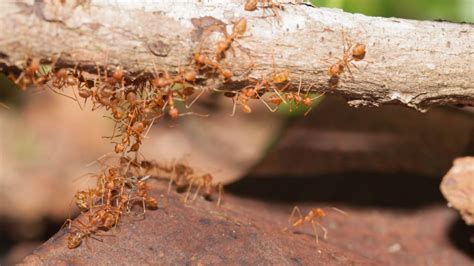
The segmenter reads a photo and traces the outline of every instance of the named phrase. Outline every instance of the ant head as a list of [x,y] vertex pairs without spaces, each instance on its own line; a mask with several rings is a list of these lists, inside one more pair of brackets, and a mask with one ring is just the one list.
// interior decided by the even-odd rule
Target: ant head
[[32,58],[31,62],[30,63],[29,68],[33,73],[39,70],[40,66],[40,58]]
[[341,72],[341,70],[342,64],[337,63],[333,65],[329,68],[328,73],[331,77],[335,77],[339,75]]
[[131,91],[128,94],[127,92],[126,98],[127,102],[131,105],[132,105],[136,104],[137,100],[137,96],[135,92]]
[[168,114],[169,114],[172,119],[177,119],[179,115],[179,111],[176,109],[178,108],[172,107],[169,110]]
[[154,197],[148,196],[145,200],[145,204],[146,208],[151,209],[158,209],[158,202]]
[[186,81],[193,82],[196,80],[196,76],[197,76],[196,72],[194,70],[190,70],[184,73],[184,78]]
[[112,75],[113,79],[115,79],[117,81],[121,81],[124,77],[124,72],[122,67],[121,66],[117,66],[116,70],[114,71]]
[[303,104],[306,106],[308,106],[308,107],[312,105],[312,101],[311,98],[307,97],[306,96],[303,100]]
[[120,143],[117,143],[115,146],[114,150],[116,151],[114,152],[118,154],[123,152],[125,148],[124,144]]
[[208,174],[203,175],[202,178],[205,183],[212,183],[213,178],[211,174],[208,173]]
[[228,69],[222,69],[221,73],[225,80],[226,80],[230,79],[233,75],[233,73]]

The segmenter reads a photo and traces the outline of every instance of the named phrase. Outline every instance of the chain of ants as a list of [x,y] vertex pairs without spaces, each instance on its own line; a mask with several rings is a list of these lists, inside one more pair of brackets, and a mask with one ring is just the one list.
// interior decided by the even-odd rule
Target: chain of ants
[[[218,193],[217,206],[221,202],[222,184],[214,184],[212,174],[196,175],[191,167],[183,163],[177,163],[171,166],[164,166],[154,161],[140,160],[137,155],[143,140],[153,124],[168,115],[172,120],[185,115],[200,115],[192,112],[180,113],[176,102],[184,102],[187,109],[203,94],[204,89],[188,104],[191,98],[199,88],[196,84],[197,78],[218,78],[225,82],[231,81],[233,76],[232,70],[220,63],[225,59],[235,40],[242,37],[246,33],[247,23],[245,17],[233,22],[232,31],[229,35],[224,25],[210,26],[207,33],[220,32],[225,37],[217,42],[214,50],[206,52],[201,49],[193,53],[190,65],[186,67],[180,67],[175,75],[155,68],[152,74],[144,73],[132,80],[121,66],[116,67],[109,76],[106,68],[102,71],[97,65],[97,76],[93,79],[86,78],[77,65],[72,69],[55,69],[55,59],[50,71],[43,71],[39,58],[32,58],[18,77],[9,76],[23,90],[32,85],[40,88],[44,88],[73,99],[82,107],[79,99],[84,99],[84,106],[89,99],[92,103],[92,110],[104,108],[111,113],[115,126],[111,139],[120,138],[115,144],[114,152],[120,155],[120,163],[118,167],[105,166],[97,176],[97,187],[77,192],[74,198],[77,206],[83,215],[83,219],[73,222],[70,218],[66,221],[71,229],[67,239],[67,246],[72,249],[78,247],[85,240],[99,236],[104,232],[116,227],[123,215],[143,218],[147,210],[159,209],[159,200],[149,194],[146,182],[150,177],[166,176],[169,180],[168,194],[173,184],[178,192],[186,191],[185,202],[189,199],[192,189],[195,189],[193,200],[200,194],[207,200],[213,200],[213,194]],[[318,97],[301,96],[301,79],[298,92],[286,92],[290,84],[290,71],[284,70],[272,73],[269,77],[258,80],[252,80],[252,84],[237,91],[225,91],[224,95],[231,98],[234,104],[232,112],[233,116],[238,105],[244,113],[253,112],[248,102],[255,99],[262,101],[267,108],[274,113],[283,102],[290,104],[290,112],[293,106],[306,105],[310,111],[313,101]],[[365,56],[365,45],[359,43],[354,45],[345,43],[342,57],[328,68],[329,79],[337,79],[347,69],[352,76],[350,65],[356,67],[352,62],[363,60]],[[311,224],[318,242],[316,225],[321,226],[326,236],[327,231],[317,220],[325,216],[325,212],[320,208],[313,209],[304,217],[296,206],[290,217],[291,222],[296,213],[300,216],[290,225],[297,228],[305,223]],[[262,1],[248,0],[245,5],[245,10],[252,11],[258,8],[282,8],[279,4],[266,0]],[[73,87],[74,97],[65,94],[63,89]],[[267,92],[272,92],[268,99],[261,97]],[[135,153],[134,159],[127,154]]]

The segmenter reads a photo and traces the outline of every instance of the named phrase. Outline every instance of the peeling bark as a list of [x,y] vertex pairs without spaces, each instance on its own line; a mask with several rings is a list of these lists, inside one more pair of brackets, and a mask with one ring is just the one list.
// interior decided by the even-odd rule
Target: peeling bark
[[[74,66],[78,62],[82,69],[93,72],[96,65],[122,65],[132,74],[151,68],[154,63],[161,68],[172,69],[189,62],[191,54],[199,44],[200,33],[215,21],[228,24],[240,17],[245,17],[248,21],[247,37],[238,40],[239,51],[248,51],[250,56],[229,57],[226,63],[232,66],[234,73],[244,73],[250,63],[255,64],[249,75],[241,75],[242,81],[230,85],[234,87],[248,83],[250,77],[259,78],[279,69],[290,69],[293,82],[292,90],[297,90],[300,76],[305,90],[311,84],[311,90],[344,95],[352,106],[390,104],[396,103],[422,110],[430,106],[454,103],[472,105],[474,101],[474,25],[457,23],[418,21],[390,18],[368,17],[358,14],[350,14],[334,9],[318,8],[303,4],[285,4],[283,10],[274,10],[279,15],[271,18],[272,11],[244,11],[242,0],[180,1],[155,1],[92,1],[86,4],[77,5],[68,1],[63,5],[50,1],[2,1],[0,11],[0,60],[4,66],[21,65],[27,55],[45,58],[61,53],[60,65]],[[342,55],[343,46],[342,31],[353,41],[367,44],[367,61],[358,63],[360,71],[353,69],[353,78],[348,74],[343,74],[337,86],[329,86],[327,68]]]

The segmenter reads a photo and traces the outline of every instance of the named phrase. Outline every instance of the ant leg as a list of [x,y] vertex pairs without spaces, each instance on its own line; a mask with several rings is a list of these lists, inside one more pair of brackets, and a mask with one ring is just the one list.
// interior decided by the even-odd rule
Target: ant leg
[[[315,98],[311,98],[311,102],[314,101],[314,100],[319,98],[325,95],[325,93],[323,93],[319,95],[314,97]],[[311,104],[311,106],[304,114],[304,116],[307,116],[312,109],[313,107]]]
[[209,117],[209,114],[203,114],[192,112],[188,112],[180,114],[177,116],[182,116],[193,115],[201,117]]
[[72,224],[72,219],[68,218],[63,224],[59,230],[60,231],[68,224],[69,224],[68,228],[70,231]]
[[315,236],[316,240],[316,245],[319,245],[319,238],[316,225],[315,223],[316,222],[312,220],[311,223]]
[[195,192],[193,197],[193,201],[195,201],[199,192],[201,189],[203,185],[202,183],[200,184],[199,184]]
[[[291,214],[288,220],[288,225],[289,223],[291,227],[296,227],[302,225],[304,221],[304,217],[301,212],[298,206],[295,206],[293,209]],[[297,214],[298,214],[299,218],[296,220],[294,219],[294,215]],[[288,227],[286,227],[282,230],[285,231],[289,230],[288,229]],[[292,223],[293,220],[295,220],[296,221]]]
[[[166,198],[166,204],[164,204],[162,208],[167,208],[169,204],[169,200],[168,197],[164,196],[165,195],[160,195],[161,198]],[[163,202],[165,202],[164,200]]]
[[205,91],[205,89],[202,89],[201,91],[193,100],[189,105],[185,105],[187,109],[188,108],[189,109],[201,96]]
[[288,221],[290,224],[293,219],[295,213],[297,213],[299,215],[299,219],[302,219],[303,217],[303,216],[298,206],[296,206],[294,207],[289,219],[288,220]]
[[49,84],[47,84],[46,87],[52,91],[52,92],[57,94],[71,99],[77,102],[78,100],[78,99],[62,93],[58,91],[57,91],[49,86]]
[[172,184],[174,180],[174,177],[172,176],[171,175],[170,180],[168,185],[168,189],[167,194],[169,195],[171,191]]
[[323,238],[326,239],[327,239],[328,230],[321,224],[319,222],[315,221],[313,222],[315,223],[322,229],[324,233]]
[[344,30],[342,30],[341,35],[342,33],[343,45],[343,54],[345,55],[350,50],[350,46],[351,46],[349,41],[348,40],[346,36],[346,34]]
[[278,106],[273,109],[272,109],[268,104],[262,97],[257,94],[257,96],[264,104],[271,112],[276,112],[278,110]]
[[297,95],[300,96],[301,87],[302,83],[302,77],[300,73],[300,76],[299,84],[298,88]]
[[219,206],[220,206],[222,195],[223,189],[223,185],[222,183],[218,183],[219,190],[218,195],[218,199],[216,205]]
[[348,213],[340,209],[335,207],[331,207],[331,209],[335,210],[335,211],[340,213],[346,216],[350,216],[347,214]]
[[20,75],[14,82],[15,84],[19,85],[20,84],[19,81],[22,80],[25,74],[24,75],[24,71],[22,71]]
[[353,67],[355,67],[360,73],[360,69],[356,66],[358,65],[354,64],[351,60],[350,63]]
[[146,210],[145,199],[146,198],[142,197],[142,202],[143,212],[143,216],[145,219]]
[[231,115],[233,117],[235,115],[237,102],[233,97],[232,100],[234,104],[233,105],[233,109]]
[[152,119],[152,121],[148,127],[148,128],[144,136],[142,137],[145,138],[146,138],[154,123],[156,119],[156,118],[160,118],[158,117],[156,117]]
[[184,203],[187,203],[187,198],[188,200],[189,195],[194,184],[194,181],[192,181],[188,186],[188,188],[184,199]]
[[[287,102],[282,96],[279,92],[278,87],[277,89],[276,85],[272,84],[270,86],[273,90],[284,103],[286,104]],[[280,91],[282,91],[289,87],[290,83],[289,83],[285,85]]]

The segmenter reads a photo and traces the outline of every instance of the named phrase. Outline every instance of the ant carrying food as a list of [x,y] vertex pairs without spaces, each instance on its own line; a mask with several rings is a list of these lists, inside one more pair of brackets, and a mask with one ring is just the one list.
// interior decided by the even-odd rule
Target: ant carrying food
[[343,73],[346,68],[350,75],[353,79],[353,75],[350,67],[352,66],[358,69],[357,65],[354,64],[353,61],[360,61],[364,59],[366,54],[366,45],[360,43],[352,44],[348,39],[343,30],[342,34],[343,42],[343,53],[342,58],[338,58],[337,57],[338,61],[330,66],[328,70],[328,74],[333,82],[330,83],[337,83],[339,76]]

